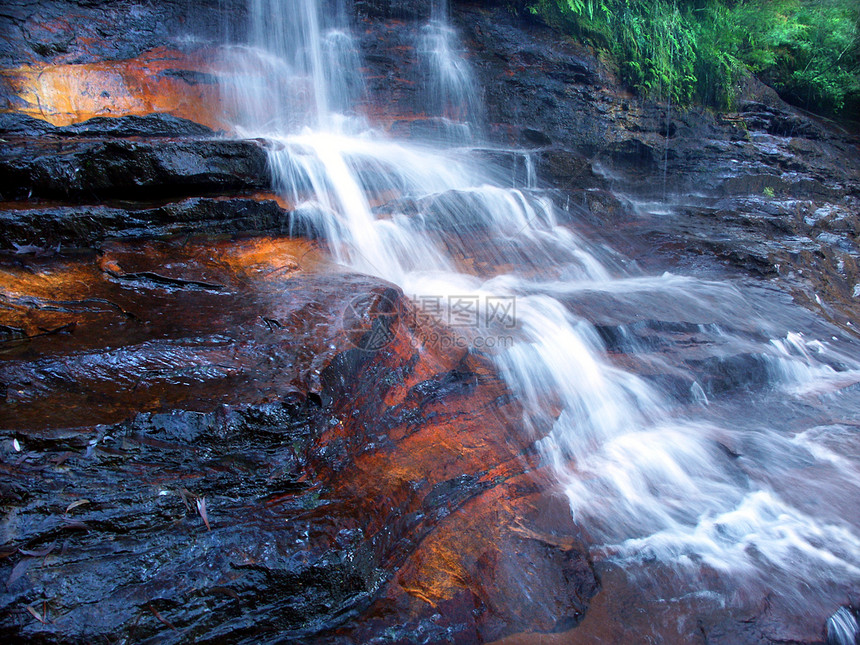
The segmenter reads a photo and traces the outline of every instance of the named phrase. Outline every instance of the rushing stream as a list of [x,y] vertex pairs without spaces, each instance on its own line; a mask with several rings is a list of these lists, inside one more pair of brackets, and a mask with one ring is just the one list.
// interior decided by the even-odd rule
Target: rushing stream
[[[538,188],[526,152],[494,149],[482,137],[479,91],[440,3],[414,44],[426,117],[435,124],[435,135],[424,142],[393,140],[363,114],[374,101],[361,81],[362,55],[350,29],[347,7],[310,0],[252,0],[250,41],[224,48],[222,64],[235,72],[224,77],[223,90],[240,135],[270,139],[270,162],[276,188],[296,210],[296,232],[320,237],[338,264],[397,283],[420,311],[446,325],[450,332],[436,341],[459,342],[492,355],[509,386],[524,404],[522,431],[536,433],[545,462],[551,464],[596,559],[636,570],[655,562],[675,573],[682,589],[714,595],[715,602],[732,604],[733,598],[720,596],[730,579],[752,589],[769,589],[797,611],[817,601],[830,613],[844,600],[843,590],[860,581],[860,454],[856,439],[860,415],[860,353],[856,341],[791,303],[789,298],[763,285],[710,281],[682,275],[644,275],[612,250],[582,238],[575,229],[575,219]],[[846,611],[833,617],[830,632],[851,635],[853,618]],[[493,164],[494,155],[511,163]]]

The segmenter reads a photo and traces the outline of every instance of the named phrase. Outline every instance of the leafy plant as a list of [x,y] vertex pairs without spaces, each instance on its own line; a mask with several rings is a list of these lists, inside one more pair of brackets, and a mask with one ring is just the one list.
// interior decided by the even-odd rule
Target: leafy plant
[[859,37],[860,4],[853,0],[695,0],[686,3],[675,0],[535,0],[528,9],[552,25],[592,43],[596,47],[609,51],[618,63],[623,79],[645,96],[685,103],[694,99],[727,109],[733,104],[736,83],[742,74],[753,72],[777,89],[785,98],[809,108],[835,113],[860,104],[860,43]]

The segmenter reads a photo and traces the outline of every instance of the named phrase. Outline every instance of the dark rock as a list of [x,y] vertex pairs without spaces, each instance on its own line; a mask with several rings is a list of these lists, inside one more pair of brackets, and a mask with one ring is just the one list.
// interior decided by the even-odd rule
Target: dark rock
[[365,17],[389,19],[414,20],[425,20],[430,18],[432,4],[431,0],[356,0],[354,4],[355,11],[359,17]]
[[167,69],[161,72],[162,76],[179,78],[189,85],[196,85],[200,84],[217,86],[219,82],[219,78],[215,75],[195,70],[179,69]]
[[453,233],[456,237],[463,238],[482,233],[486,234],[493,229],[492,214],[487,212],[488,206],[481,196],[469,191],[450,190],[418,200],[415,205],[422,218],[422,224],[425,229],[439,233]]
[[773,105],[767,105],[753,101],[745,101],[739,107],[739,113],[749,130],[761,130],[773,135],[784,137],[800,137],[815,140],[824,138],[826,135],[823,128],[808,118]]
[[640,139],[632,138],[620,142],[608,144],[603,152],[617,165],[623,168],[632,169],[640,173],[652,174],[657,170],[663,151],[656,148],[644,142]]
[[536,167],[537,173],[541,180],[546,182],[550,185],[564,190],[571,191],[582,188],[593,188],[603,185],[603,179],[594,172],[591,159],[578,152],[557,148],[552,148],[538,153],[536,157],[537,162]]
[[49,135],[61,137],[65,136],[98,137],[212,137],[215,133],[212,129],[194,122],[168,114],[153,114],[142,116],[131,115],[118,117],[96,117],[83,122],[57,128],[46,121],[23,114],[22,113],[0,113],[0,133],[20,137],[38,137]]
[[[373,591],[379,580],[378,566],[360,528],[335,530],[311,518],[335,511],[309,486],[301,481],[306,447],[322,425],[322,416],[298,396],[276,404],[221,409],[210,413],[181,411],[139,415],[125,424],[99,427],[89,447],[86,439],[57,442],[24,442],[29,458],[3,479],[5,500],[16,507],[22,520],[45,518],[38,524],[16,523],[13,540],[35,551],[54,542],[49,561],[31,565],[27,576],[6,587],[1,603],[11,610],[2,621],[3,632],[65,642],[88,642],[109,634],[159,638],[171,642],[230,634],[231,638],[313,633],[315,624],[329,622]],[[40,598],[46,598],[50,627],[41,627],[23,608]],[[269,499],[248,516],[245,506]],[[46,500],[54,501],[56,514],[43,511]],[[60,516],[62,509],[83,499],[84,503]],[[65,466],[59,470],[50,465],[61,458]],[[157,471],[142,465],[157,462]]]
[[489,173],[500,186],[510,185],[512,187],[530,186],[537,183],[540,160],[545,151],[538,151],[514,149],[509,150],[492,148],[484,149],[476,148],[471,151],[472,155],[486,162],[484,170]]
[[[167,46],[186,47],[199,47],[201,42],[219,42],[226,35],[225,26],[231,24],[234,38],[240,36],[246,22],[247,3],[241,0],[190,2],[183,0],[168,0],[151,5],[125,0],[101,3],[84,0],[53,0],[35,3],[28,0],[11,0],[4,3],[0,18],[0,65],[9,68],[42,60],[72,63],[84,63],[135,58],[145,51]],[[195,33],[197,43],[191,43],[186,39],[188,33]]]
[[54,126],[43,120],[34,118],[24,114],[12,112],[10,113],[0,113],[0,132],[3,136],[8,135],[27,137],[37,137],[48,134],[55,134],[57,129]]
[[[454,16],[470,49],[487,104],[491,136],[506,143],[535,145],[534,133],[539,133],[539,143],[582,156],[614,176],[615,190],[652,197],[667,192],[681,194],[719,188],[724,181],[742,181],[747,174],[793,173],[784,179],[796,196],[836,185],[839,196],[860,182],[857,150],[841,134],[835,133],[782,102],[774,93],[752,79],[746,79],[737,115],[716,115],[700,108],[679,108],[632,97],[613,78],[611,70],[597,62],[586,49],[545,26],[516,18],[503,8],[462,3],[454,8]],[[726,186],[725,190],[737,193],[738,185]],[[801,145],[805,151],[801,156],[793,149]],[[750,186],[749,190],[761,192],[762,186]]]
[[237,197],[231,199],[191,198],[153,208],[133,209],[104,206],[62,206],[0,210],[2,229],[0,248],[14,248],[29,247],[51,249],[58,246],[93,246],[108,238],[160,237],[179,234],[226,234],[248,232],[267,232],[284,233],[290,231],[291,217],[274,200],[261,200]]
[[[4,414],[0,429],[0,506],[8,518],[0,570],[0,631],[12,639],[83,643],[111,639],[367,642],[382,635],[409,640],[409,633],[445,635],[457,641],[496,639],[521,630],[555,631],[579,624],[599,586],[582,544],[566,536],[576,533],[566,503],[550,495],[530,438],[518,430],[521,415],[488,359],[422,342],[403,293],[384,281],[357,275],[315,273],[312,244],[283,238],[252,238],[231,241],[181,240],[105,244],[101,254],[74,259],[21,256],[3,259],[7,308],[2,309]],[[385,343],[371,343],[376,328],[385,327]],[[535,572],[534,580],[521,577],[524,566]],[[449,576],[451,565],[464,574]]]
[[55,134],[70,136],[75,135],[85,137],[211,137],[215,134],[212,129],[185,119],[166,114],[151,114],[146,116],[96,117],[84,122],[56,129]]
[[227,193],[250,189],[266,189],[269,183],[266,154],[260,144],[254,141],[204,140],[95,141],[62,139],[54,140],[41,139],[19,142],[0,151],[0,193],[5,198],[58,197],[76,200],[101,200],[113,197],[126,199],[135,197],[151,199],[173,196],[192,196],[218,192]]
[[526,128],[522,130],[522,136],[525,143],[540,147],[548,146],[552,144],[551,138],[541,131]]

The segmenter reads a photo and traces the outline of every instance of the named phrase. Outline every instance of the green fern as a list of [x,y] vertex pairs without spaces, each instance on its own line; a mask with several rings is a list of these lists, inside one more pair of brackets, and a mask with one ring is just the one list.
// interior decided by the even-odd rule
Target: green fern
[[610,52],[618,62],[623,79],[645,96],[685,103],[694,100],[729,109],[734,101],[734,88],[742,75],[753,71],[787,97],[812,108],[833,112],[860,105],[860,48],[858,32],[860,4],[853,0],[699,0],[684,2],[666,0],[538,0],[529,4],[529,10],[549,23]]

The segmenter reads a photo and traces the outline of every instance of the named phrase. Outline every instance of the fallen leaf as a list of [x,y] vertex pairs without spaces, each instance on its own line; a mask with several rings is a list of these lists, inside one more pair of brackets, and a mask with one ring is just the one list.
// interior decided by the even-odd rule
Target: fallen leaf
[[187,510],[192,510],[188,503],[188,499],[197,499],[197,496],[192,493],[184,488],[180,488],[178,492],[179,492],[181,498]]
[[87,524],[81,521],[72,519],[63,516],[64,528],[69,529],[77,529],[88,530]]
[[18,562],[15,566],[6,582],[7,588],[11,587],[11,585],[25,574],[27,569],[32,562],[32,559],[26,558]]
[[157,619],[172,630],[177,631],[176,627],[167,620],[153,607],[151,603],[148,603],[148,607]]
[[47,624],[47,622],[32,606],[28,605],[27,604],[26,608],[29,612],[31,614],[40,622],[43,624]]
[[50,462],[51,461],[55,463],[55,465],[59,466],[72,457],[76,456],[76,453],[70,451],[66,451],[55,457],[51,458]]
[[19,549],[19,552],[23,555],[37,557],[41,557],[46,556],[52,552],[56,546],[56,542],[54,542],[40,550],[31,550]]
[[15,254],[22,254],[37,253],[45,250],[41,247],[30,245],[20,245],[13,242],[13,246],[15,247]]
[[86,504],[91,503],[86,499],[81,499],[76,501],[69,504],[65,511],[66,515],[73,509]]
[[206,506],[206,501],[204,497],[198,499],[196,503],[197,509],[205,524],[207,528],[207,530],[211,530],[210,524],[209,524]]

